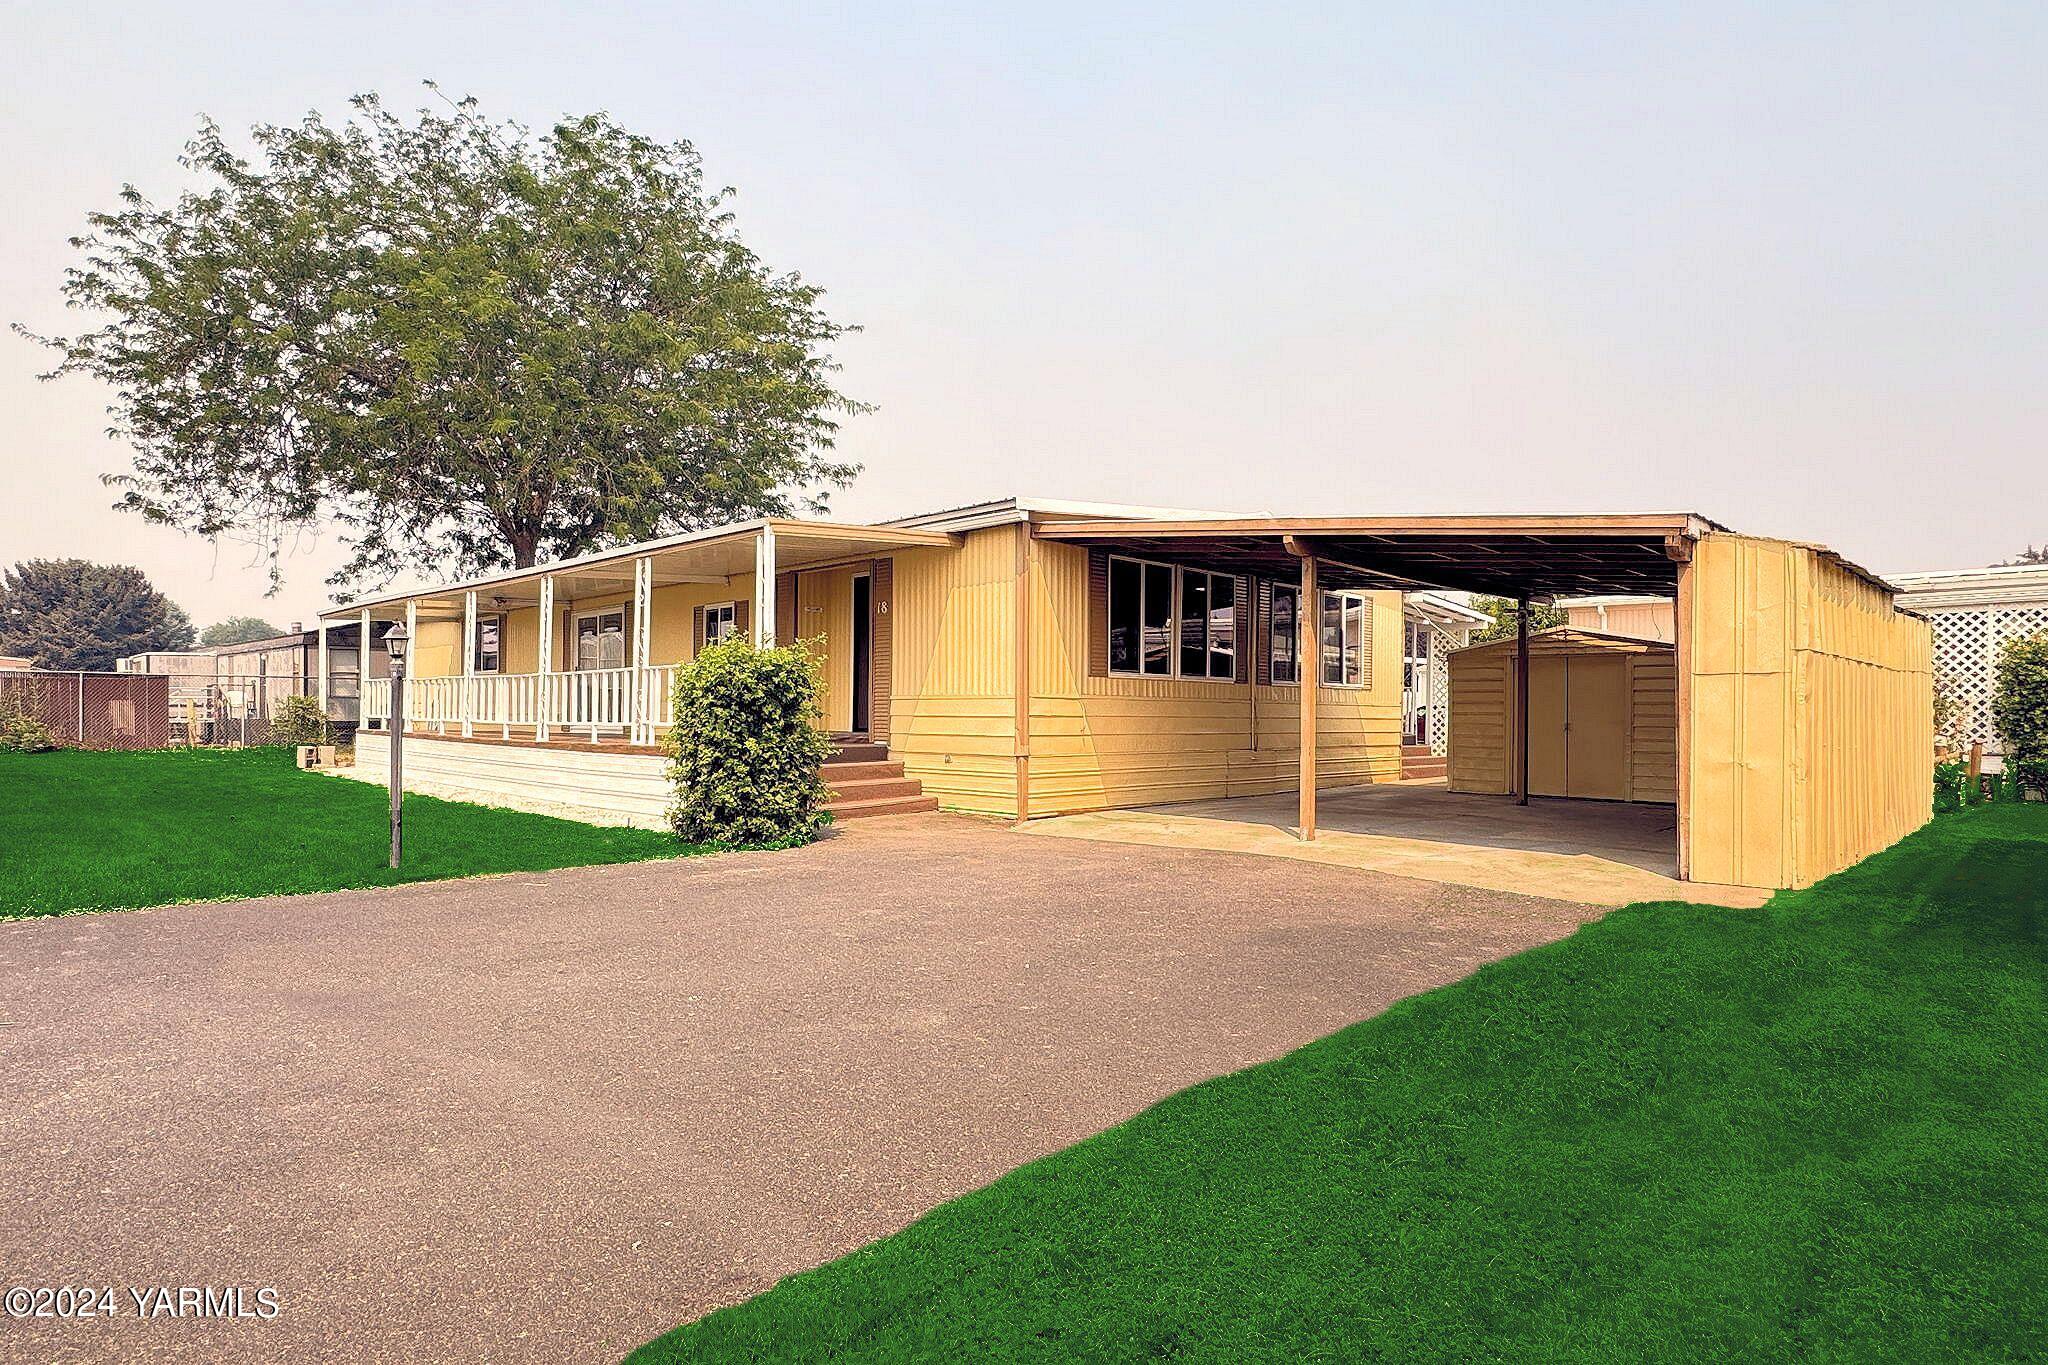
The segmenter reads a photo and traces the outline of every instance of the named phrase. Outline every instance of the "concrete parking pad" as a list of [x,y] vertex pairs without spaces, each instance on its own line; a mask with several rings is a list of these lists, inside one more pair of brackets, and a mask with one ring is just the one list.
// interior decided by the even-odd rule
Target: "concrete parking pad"
[[667,1328],[899,1228],[936,1204],[1113,1123],[1192,1082],[1274,1056],[1491,960],[1562,936],[1598,911],[1577,905],[1261,857],[1035,838],[959,816],[864,821],[808,849],[0,924],[0,1149],[7,1153],[0,1226],[6,1283],[275,1288],[277,1319],[0,1322],[0,1360],[604,1360]]
[[1323,791],[1318,794],[1318,834],[1313,843],[1299,840],[1296,794],[1234,798],[1049,818],[1024,826],[1032,834],[1149,846],[1257,854],[1460,885],[1611,906],[1664,899],[1753,909],[1770,899],[1768,890],[1677,880],[1674,813],[1666,806],[1538,798],[1521,807],[1510,797],[1451,793],[1440,783],[1399,783]]

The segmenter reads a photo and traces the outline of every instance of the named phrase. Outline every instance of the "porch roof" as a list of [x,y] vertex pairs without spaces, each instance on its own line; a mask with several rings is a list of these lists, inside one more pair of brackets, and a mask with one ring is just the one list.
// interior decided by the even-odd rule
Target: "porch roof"
[[1619,592],[1672,596],[1676,589],[1676,560],[1686,555],[1686,543],[1722,526],[1694,513],[1641,514],[1262,518],[1181,521],[1077,520],[1034,526],[1034,535],[1044,539],[1115,548],[1134,554],[1221,570],[1287,578],[1299,573],[1300,553],[1313,553],[1319,560],[1322,581],[1331,586],[1404,590],[1462,590],[1511,597],[1526,593],[1535,598]]
[[650,557],[655,588],[685,583],[720,583],[755,570],[755,544],[764,528],[773,531],[777,571],[843,562],[886,551],[956,543],[957,534],[930,530],[789,518],[767,518],[726,525],[592,553],[584,556],[426,588],[364,596],[321,614],[322,621],[341,622],[356,618],[367,608],[378,619],[414,602],[422,619],[463,616],[466,593],[476,591],[492,610],[538,605],[541,579],[554,576],[558,601],[633,591],[634,560]]

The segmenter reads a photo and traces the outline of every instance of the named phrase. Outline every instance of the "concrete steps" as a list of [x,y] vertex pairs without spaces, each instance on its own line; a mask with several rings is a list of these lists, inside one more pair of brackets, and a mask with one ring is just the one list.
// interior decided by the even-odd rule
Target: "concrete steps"
[[823,807],[838,821],[875,816],[935,811],[940,807],[936,798],[924,795],[920,781],[905,776],[902,763],[888,759],[886,746],[868,742],[847,742],[836,745],[834,754],[820,769],[833,798]]
[[1427,744],[1404,744],[1402,748],[1401,776],[1403,780],[1428,780],[1446,777],[1448,769],[1446,757],[1432,753]]

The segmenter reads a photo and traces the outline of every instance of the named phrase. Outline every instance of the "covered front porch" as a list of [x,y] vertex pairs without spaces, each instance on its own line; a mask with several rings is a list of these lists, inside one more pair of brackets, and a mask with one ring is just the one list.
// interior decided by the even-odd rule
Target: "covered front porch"
[[888,597],[895,554],[953,543],[945,532],[768,518],[414,593],[396,593],[360,602],[320,620],[322,701],[330,685],[324,638],[331,627],[354,622],[366,638],[379,623],[403,622],[412,642],[400,716],[394,717],[392,681],[379,677],[363,682],[362,717],[366,729],[551,746],[600,746],[611,751],[653,753],[669,726],[676,675],[706,644],[742,633],[762,644],[807,640],[824,655],[826,728],[854,737],[888,733]]

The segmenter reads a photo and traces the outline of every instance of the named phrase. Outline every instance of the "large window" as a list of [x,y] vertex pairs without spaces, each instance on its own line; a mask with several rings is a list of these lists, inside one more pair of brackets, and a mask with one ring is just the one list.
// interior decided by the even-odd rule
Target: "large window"
[[1109,564],[1108,601],[1109,633],[1109,666],[1110,672],[1156,676],[1173,675],[1174,571],[1170,566],[1112,557]]
[[474,667],[477,672],[499,673],[502,668],[502,652],[503,616],[495,614],[477,616],[476,624],[476,640],[474,648]]
[[1299,640],[1299,587],[1275,584],[1273,588],[1270,630],[1270,678],[1274,684],[1297,684],[1299,680],[1298,662]]
[[1108,668],[1113,674],[1234,680],[1236,675],[1236,580],[1230,576],[1194,570],[1178,570],[1169,565],[1112,557],[1108,566]]
[[1324,686],[1363,686],[1365,682],[1364,660],[1367,601],[1365,594],[1357,592],[1330,592],[1321,594],[1320,639],[1321,680]]
[[1235,581],[1232,577],[1192,570],[1183,570],[1180,624],[1180,676],[1230,680],[1235,678]]

